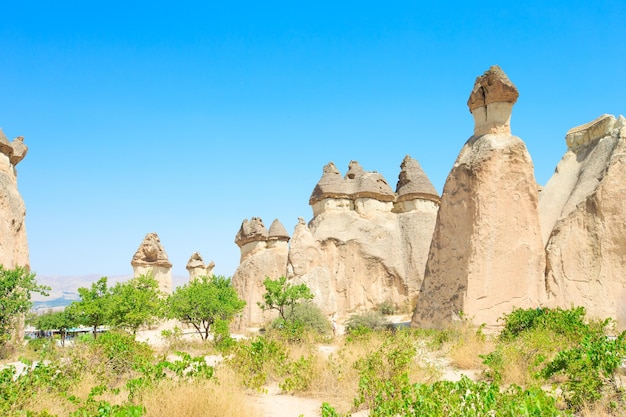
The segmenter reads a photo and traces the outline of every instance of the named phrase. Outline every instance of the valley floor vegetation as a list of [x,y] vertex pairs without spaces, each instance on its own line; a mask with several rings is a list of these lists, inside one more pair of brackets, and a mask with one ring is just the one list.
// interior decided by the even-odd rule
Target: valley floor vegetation
[[[346,334],[335,337],[331,324],[313,302],[306,286],[291,286],[285,279],[265,279],[267,294],[261,308],[278,312],[277,318],[261,331],[236,340],[230,336],[228,324],[243,306],[225,277],[211,277],[189,284],[169,297],[157,297],[162,305],[150,307],[151,313],[134,314],[123,299],[134,290],[110,290],[102,280],[81,292],[81,300],[62,317],[40,316],[41,325],[57,329],[79,321],[87,326],[109,325],[112,331],[89,334],[64,345],[53,339],[33,339],[3,351],[5,363],[20,361],[23,366],[7,365],[0,366],[0,415],[36,417],[69,416],[264,416],[257,403],[258,394],[277,386],[283,393],[318,400],[322,417],[348,416],[367,408],[370,416],[618,416],[626,414],[626,404],[621,372],[626,350],[626,333],[615,334],[613,322],[588,320],[584,309],[520,309],[502,317],[502,332],[490,336],[464,319],[444,330],[424,330],[390,326],[384,314],[393,311],[393,306],[382,304],[378,311],[354,316],[346,322]],[[160,333],[164,342],[158,349],[136,339],[137,331],[169,317],[183,323]],[[184,293],[197,294],[207,290],[217,302],[193,310],[197,305],[186,306]],[[135,290],[155,291],[148,276],[131,284]],[[183,335],[183,328],[198,332],[194,340]],[[177,309],[167,307],[177,293]],[[454,382],[445,380],[452,369],[455,373]]]

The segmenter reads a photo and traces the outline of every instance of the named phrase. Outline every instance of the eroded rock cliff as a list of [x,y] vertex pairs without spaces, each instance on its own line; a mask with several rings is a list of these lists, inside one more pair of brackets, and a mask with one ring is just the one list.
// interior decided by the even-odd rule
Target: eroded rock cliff
[[626,121],[622,115],[618,119],[609,115],[604,115],[589,123],[570,130],[566,135],[567,151],[541,194],[540,205],[543,233],[547,256],[546,285],[551,302],[562,307],[585,306],[590,316],[603,319],[609,317],[616,319],[621,330],[626,327]]
[[17,172],[15,167],[25,156],[28,149],[24,143],[22,137],[18,137],[10,142],[0,128],[0,264],[9,269],[19,266],[30,268],[29,255],[25,223],[26,210],[24,202],[17,188]]

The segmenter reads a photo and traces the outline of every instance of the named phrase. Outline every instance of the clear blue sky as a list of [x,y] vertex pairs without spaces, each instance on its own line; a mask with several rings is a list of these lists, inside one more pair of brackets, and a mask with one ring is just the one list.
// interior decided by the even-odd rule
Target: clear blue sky
[[232,242],[244,217],[261,216],[267,226],[278,217],[291,233],[298,217],[312,218],[308,200],[325,164],[332,160],[344,174],[350,159],[358,160],[366,170],[380,171],[394,188],[402,159],[407,153],[418,159],[439,192],[462,145],[472,134],[473,122],[466,103],[475,79],[493,64],[500,65],[521,92],[512,117],[512,132],[525,140],[535,164],[537,181],[545,184],[565,150],[564,132],[604,113],[626,113],[626,1],[574,1],[564,2],[432,2],[410,1],[378,2],[93,2],[63,1],[4,2],[0,15],[0,125],[9,139],[23,135],[30,153],[18,166],[18,185],[27,206],[27,228],[32,269],[41,277],[52,275],[120,275],[133,273],[129,261],[146,233],[157,231],[178,275],[186,275],[185,265],[193,251],[200,251],[206,261],[215,260],[217,273],[231,276],[239,262],[239,248]]

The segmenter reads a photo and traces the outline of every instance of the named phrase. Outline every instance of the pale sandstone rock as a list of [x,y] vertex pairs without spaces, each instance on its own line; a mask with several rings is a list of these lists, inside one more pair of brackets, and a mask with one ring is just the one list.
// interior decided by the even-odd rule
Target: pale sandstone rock
[[620,330],[626,329],[626,241],[626,158],[626,130],[623,116],[616,120],[613,116],[604,115],[590,123],[570,130],[566,136],[568,150],[558,165],[555,173],[546,185],[540,200],[543,232],[547,254],[546,285],[551,302],[564,308],[581,305],[587,309],[589,316],[602,319],[610,317],[616,319]]
[[276,220],[272,223],[269,233],[260,218],[254,216],[250,221],[244,220],[235,240],[241,251],[241,261],[232,278],[232,283],[241,298],[247,302],[243,311],[234,324],[236,328],[240,329],[262,325],[273,316],[268,312],[263,312],[257,303],[263,302],[263,295],[265,291],[263,284],[264,279],[268,277],[275,279],[286,274],[289,237],[282,224]]
[[356,210],[362,213],[369,211],[387,211],[391,209],[395,200],[395,194],[381,174],[374,172],[366,172],[357,161],[351,161],[346,175],[343,179],[340,173],[332,162],[325,166],[322,177],[312,192],[309,202],[313,209],[314,217],[328,210]]
[[26,210],[24,202],[17,188],[17,173],[15,166],[26,154],[27,148],[23,143],[23,138],[19,137],[10,143],[0,128],[0,262],[7,270],[19,266],[30,268],[28,247],[25,223]]
[[[288,277],[307,284],[316,296],[314,300],[326,314],[342,319],[352,313],[374,308],[384,301],[390,301],[401,306],[411,304],[418,293],[438,207],[438,197],[434,188],[415,160],[404,158],[400,182],[403,189],[400,207],[393,206],[397,196],[391,192],[385,179],[378,173],[364,171],[355,161],[351,162],[348,172],[343,180],[333,164],[326,165],[320,184],[315,187],[310,200],[315,215],[308,227],[302,221],[296,226],[289,253]],[[328,186],[331,182],[329,178],[334,182],[334,189]],[[390,195],[394,195],[394,201],[390,201]]]
[[474,136],[478,136],[490,133],[500,135],[510,135],[510,118],[513,106],[517,100],[519,94],[517,89],[502,70],[497,65],[492,67],[481,76],[477,78],[473,89],[467,102],[469,109],[475,120]]
[[[543,298],[545,260],[539,222],[537,188],[531,159],[522,140],[507,133],[510,115],[500,114],[497,120],[488,119],[491,131],[499,133],[472,136],[463,147],[446,181],[420,293],[412,322],[414,327],[443,327],[462,312],[477,324],[497,325],[497,319],[515,307],[526,308],[540,305]],[[498,105],[500,99],[511,105],[517,97],[516,89],[492,68],[484,76],[478,78],[468,104],[472,113],[481,112],[488,106]],[[484,120],[475,120],[477,131],[483,132]]]
[[[419,291],[437,213],[439,196],[417,162],[407,156],[403,162],[397,194],[393,192],[380,173],[365,171],[355,160],[350,163],[347,174],[344,178],[332,162],[324,167],[322,176],[312,193],[310,201],[315,216],[308,225],[300,218],[288,247],[286,243],[288,236],[281,225],[275,221],[270,228],[269,233],[264,232],[259,219],[242,224],[236,240],[242,250],[242,260],[233,278],[233,283],[247,303],[239,327],[258,325],[269,318],[257,306],[264,292],[262,282],[266,275],[275,278],[284,275],[294,284],[306,283],[315,296],[314,301],[328,315],[340,320],[353,313],[374,308],[384,301],[390,301],[400,306],[412,305]],[[276,249],[275,244],[285,244]]]
[[202,257],[199,252],[194,252],[191,256],[186,266],[187,271],[189,272],[189,280],[191,281],[199,277],[212,277],[215,264],[212,260],[208,265],[205,265]]
[[153,232],[147,234],[131,260],[131,264],[133,268],[134,277],[151,274],[159,284],[159,289],[163,294],[168,295],[172,293],[172,277],[171,270],[172,266],[157,234]]

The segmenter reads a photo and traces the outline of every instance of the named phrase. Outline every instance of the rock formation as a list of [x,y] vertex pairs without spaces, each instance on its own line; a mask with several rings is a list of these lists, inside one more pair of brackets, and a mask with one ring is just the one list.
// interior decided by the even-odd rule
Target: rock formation
[[237,290],[241,298],[247,302],[236,326],[243,327],[262,324],[270,317],[259,308],[257,303],[262,302],[265,291],[263,284],[264,278],[269,277],[274,279],[285,275],[287,261],[289,236],[284,227],[278,220],[274,220],[268,231],[265,227],[261,218],[253,217],[250,221],[244,220],[234,242],[239,246],[241,253],[240,264],[232,278],[233,287]]
[[159,284],[160,291],[166,295],[172,294],[172,277],[171,270],[172,266],[157,234],[155,233],[148,233],[145,237],[132,259],[131,264],[133,268],[134,277],[150,274],[154,277]]
[[626,203],[626,121],[622,115],[618,119],[609,115],[604,115],[589,123],[570,130],[566,136],[567,150],[541,195],[539,204],[543,237],[547,254],[546,285],[550,301],[567,309],[573,305],[586,307],[590,316],[604,319],[610,317],[616,319],[622,331],[626,326]]
[[213,275],[213,271],[215,264],[212,260],[209,264],[205,265],[203,260],[199,252],[194,252],[191,256],[186,266],[186,268],[189,273],[189,280],[191,281],[199,277],[205,276],[206,277],[210,277]]
[[351,162],[344,178],[332,162],[324,167],[321,179],[314,188],[309,202],[312,207],[314,217],[308,225],[300,218],[290,243],[286,245],[287,233],[281,230],[285,244],[280,251],[270,252],[274,225],[266,232],[258,220],[244,221],[236,239],[242,253],[242,261],[233,278],[240,293],[248,303],[248,317],[242,321],[245,325],[258,324],[263,317],[256,306],[256,301],[261,301],[264,290],[261,283],[265,276],[276,277],[285,275],[295,283],[306,283],[315,295],[314,300],[326,314],[341,318],[351,313],[374,308],[384,301],[390,301],[400,306],[412,305],[418,293],[438,208],[439,196],[417,162],[408,156],[404,159],[396,193],[380,173],[366,171],[355,161]]
[[510,133],[510,118],[512,107],[518,96],[516,89],[499,67],[492,67],[477,79],[467,104],[475,120],[474,134],[464,145],[446,181],[420,293],[411,326],[422,327],[442,327],[462,312],[478,324],[495,325],[500,316],[516,307],[524,308],[539,305],[543,297],[545,260],[538,213],[538,193],[531,159],[523,141]]
[[11,143],[0,129],[0,262],[7,270],[19,266],[30,268],[25,222],[26,209],[22,198],[17,189],[17,172],[15,167],[25,156],[28,149],[23,142],[23,137],[17,137]]

